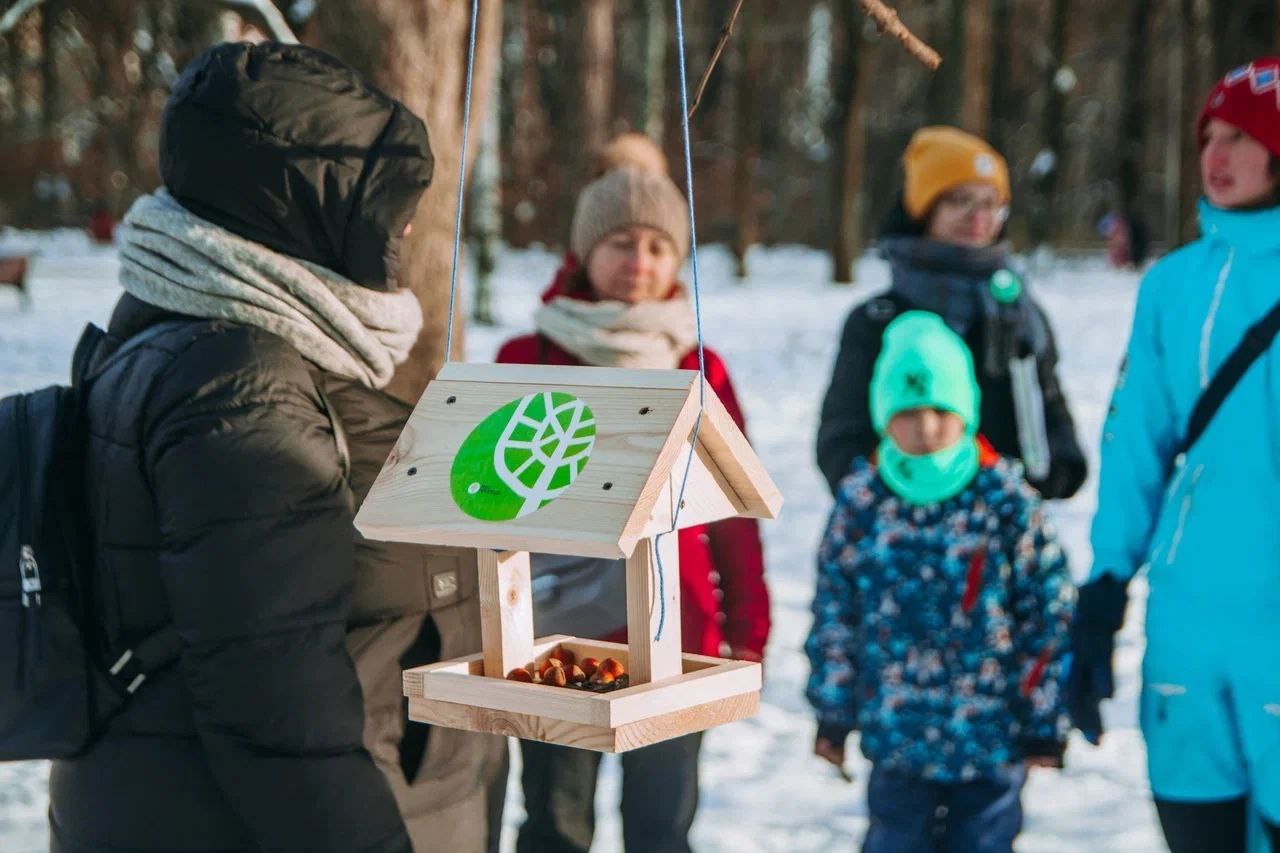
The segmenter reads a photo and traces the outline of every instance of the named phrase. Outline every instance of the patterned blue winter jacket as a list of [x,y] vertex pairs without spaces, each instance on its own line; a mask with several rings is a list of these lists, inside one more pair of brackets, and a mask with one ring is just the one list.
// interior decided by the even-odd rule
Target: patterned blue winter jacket
[[883,483],[872,464],[860,458],[842,484],[820,549],[813,626],[806,645],[812,669],[806,694],[817,712],[820,735],[841,744],[852,729],[861,731],[861,751],[871,760],[937,782],[955,782],[996,777],[1011,764],[1030,756],[1061,757],[1069,728],[1061,694],[1062,666],[1075,594],[1064,555],[1019,464],[989,455],[967,490],[942,503],[922,507],[906,504]]

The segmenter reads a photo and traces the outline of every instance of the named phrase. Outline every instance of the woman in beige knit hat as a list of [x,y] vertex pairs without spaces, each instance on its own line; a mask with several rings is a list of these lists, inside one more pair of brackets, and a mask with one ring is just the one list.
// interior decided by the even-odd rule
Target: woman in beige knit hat
[[[698,369],[697,332],[691,298],[677,276],[691,244],[686,198],[667,175],[661,151],[643,136],[628,133],[602,153],[603,173],[581,191],[572,222],[570,251],[533,318],[537,332],[508,341],[497,354],[497,362],[672,369]],[[750,519],[732,519],[679,531],[682,644],[686,652],[761,661],[769,629],[769,604],[757,523]],[[697,805],[700,734],[691,734],[623,755],[622,818],[627,851],[685,851]],[[519,853],[554,853],[589,850],[595,828],[594,799],[600,754],[522,740],[524,793],[528,819],[519,832]],[[723,360],[708,348],[704,353],[706,380],[741,427],[746,426]],[[603,639],[625,641],[625,611],[618,610],[615,630]]]

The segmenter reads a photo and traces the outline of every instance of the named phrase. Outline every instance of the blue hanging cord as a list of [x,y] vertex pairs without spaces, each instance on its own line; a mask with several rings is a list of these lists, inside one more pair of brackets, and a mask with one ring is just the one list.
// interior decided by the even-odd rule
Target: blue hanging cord
[[690,231],[690,258],[692,273],[697,341],[699,384],[699,413],[693,428],[691,438],[691,451],[683,474],[678,498],[673,514],[672,528],[655,538],[655,556],[658,578],[659,619],[654,641],[661,641],[666,619],[665,573],[659,544],[662,538],[676,531],[696,450],[705,404],[706,377],[700,299],[700,283],[697,253],[696,218],[694,201],[685,58],[685,48],[681,0],[674,0],[680,91],[682,140],[685,165],[685,179]]
[[445,363],[452,360],[457,287],[460,247],[464,205],[464,193],[472,102],[473,75],[475,58],[479,0],[472,0],[469,40],[466,71],[465,96],[456,208],[454,242],[453,247],[446,343],[444,357]]

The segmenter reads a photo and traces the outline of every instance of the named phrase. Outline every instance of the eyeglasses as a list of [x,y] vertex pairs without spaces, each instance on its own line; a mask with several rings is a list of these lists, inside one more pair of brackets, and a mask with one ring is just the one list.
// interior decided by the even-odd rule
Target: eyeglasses
[[995,221],[1002,224],[1008,219],[1010,211],[1009,206],[998,201],[967,195],[946,195],[939,200],[939,204],[945,205],[961,215],[983,214],[992,216]]

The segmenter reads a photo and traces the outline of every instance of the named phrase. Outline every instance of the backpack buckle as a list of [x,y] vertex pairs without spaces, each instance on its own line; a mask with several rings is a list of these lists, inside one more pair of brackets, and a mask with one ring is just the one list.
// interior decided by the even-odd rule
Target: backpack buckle
[[35,557],[33,549],[30,545],[21,545],[19,559],[19,571],[21,580],[22,600],[23,607],[40,606],[42,587],[38,564]]
[[128,694],[133,694],[146,679],[146,674],[142,671],[141,664],[135,656],[132,649],[127,649],[109,669],[109,674],[118,680]]

